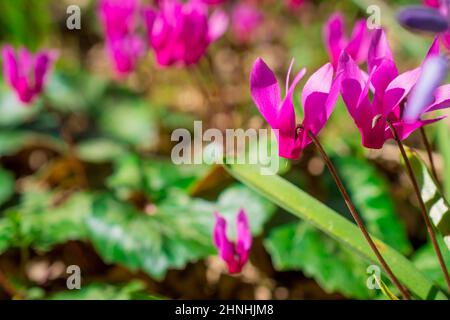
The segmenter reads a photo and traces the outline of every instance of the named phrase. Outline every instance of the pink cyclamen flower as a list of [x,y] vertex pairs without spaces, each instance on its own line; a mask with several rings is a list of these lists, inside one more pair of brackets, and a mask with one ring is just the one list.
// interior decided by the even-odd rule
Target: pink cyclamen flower
[[140,4],[138,0],[101,0],[98,7],[99,15],[105,31],[106,42],[106,46],[117,73],[121,76],[129,73],[134,70],[138,60],[145,52],[145,42],[143,38],[135,32],[138,25],[138,17],[140,9]]
[[202,58],[210,44],[216,40],[225,32],[228,25],[228,17],[222,10],[217,10],[208,18],[208,7],[204,3],[197,0],[191,0],[183,4],[177,0],[160,0],[159,11],[149,7],[144,11],[144,16],[147,28],[149,43],[155,52],[157,61],[161,66],[180,65],[191,65],[196,63]]
[[225,0],[200,0],[209,5],[218,5],[223,3],[227,1]]
[[436,8],[439,8],[440,6],[440,0],[423,0],[423,3],[428,6]]
[[[450,91],[450,85],[441,86],[445,79],[448,71],[448,63],[447,58],[439,55],[431,57],[424,63],[420,77],[411,94],[405,107],[405,111],[403,115],[403,119],[409,122],[417,121],[423,113],[427,112],[427,109],[432,106],[434,101],[440,101],[439,96]],[[447,106],[450,106],[450,104],[447,100]]]
[[137,25],[137,18],[139,6],[139,0],[100,0],[98,7],[98,11],[106,34],[108,38],[116,38],[124,36],[134,32]]
[[[362,143],[366,148],[381,149],[386,140],[394,138],[389,123],[393,125],[398,133],[401,140],[405,139],[418,128],[437,121],[441,118],[408,122],[402,119],[403,108],[407,98],[412,89],[416,84],[421,73],[422,67],[399,74],[393,58],[392,53],[383,30],[379,29],[374,34],[368,60],[369,74],[362,71],[348,53],[343,52],[339,61],[338,74],[342,77],[341,94],[349,112],[362,135]],[[432,103],[423,110],[427,112],[444,108],[450,97],[450,91],[445,92],[441,89]],[[428,57],[438,54],[439,47],[436,41],[429,52]]]
[[257,58],[252,70],[250,80],[251,93],[253,100],[260,112],[271,127],[275,132],[278,141],[279,153],[281,157],[292,159],[298,159],[303,149],[312,142],[307,132],[317,135],[329,118],[333,110],[339,94],[339,78],[333,79],[334,73],[333,66],[329,63],[323,66],[311,76],[304,86],[301,99],[304,113],[304,119],[299,128],[297,125],[293,102],[293,97],[294,91],[298,83],[307,71],[303,68],[296,76],[289,86],[290,74],[293,63],[291,63],[286,81],[286,95],[282,100],[280,86],[274,74],[261,58]]
[[242,3],[235,6],[232,10],[231,16],[233,33],[237,40],[243,42],[248,41],[251,37],[254,31],[260,26],[263,21],[263,14],[255,7],[246,3]]
[[216,222],[215,224],[213,236],[214,244],[218,249],[220,257],[226,262],[228,269],[230,273],[239,273],[247,262],[249,257],[249,253],[252,243],[252,237],[247,217],[245,212],[242,208],[236,218],[236,241],[234,242],[230,241],[227,235],[227,222],[219,213],[215,213]]
[[448,0],[424,0],[424,4],[428,6],[433,7],[439,10],[442,16],[447,18],[447,20],[449,27],[446,32],[444,32],[439,36],[441,36],[441,40],[442,42],[449,51],[450,49],[450,1]]
[[286,0],[286,5],[287,3],[288,8],[293,9],[298,9],[304,5],[305,4],[305,0]]
[[12,46],[6,45],[2,50],[4,79],[15,91],[20,101],[27,104],[32,102],[43,90],[47,74],[53,64],[57,54],[53,51],[40,51],[35,54],[30,53],[26,48],[20,48],[17,53],[15,51]]
[[356,62],[361,63],[365,62],[367,59],[368,49],[370,44],[371,34],[367,27],[366,21],[365,19],[361,19],[356,22],[350,38],[349,40],[345,34],[344,16],[338,12],[330,16],[324,27],[323,33],[324,35],[324,40],[333,66],[336,67],[337,65],[342,51],[346,51]]

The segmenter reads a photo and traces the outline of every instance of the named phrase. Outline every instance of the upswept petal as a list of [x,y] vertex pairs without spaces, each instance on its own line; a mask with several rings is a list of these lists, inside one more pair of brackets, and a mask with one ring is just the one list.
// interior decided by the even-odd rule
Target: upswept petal
[[390,112],[402,102],[410,92],[417,82],[420,76],[421,72],[421,68],[416,68],[416,69],[403,73],[396,77],[388,86],[384,95],[383,100],[383,106],[382,113],[387,116]]
[[8,45],[7,45],[2,48],[3,72],[4,70],[5,80],[13,87],[15,87],[18,81],[19,72],[18,71],[18,66],[14,50],[12,46]]
[[441,35],[441,40],[444,45],[446,48],[446,49],[450,51],[450,31],[446,32]]
[[385,59],[384,58],[379,60],[378,65],[371,70],[371,84],[373,85],[374,91],[381,99],[384,93],[389,84],[398,76],[398,71],[395,64],[393,60]]
[[440,6],[440,0],[423,0],[423,3],[428,6],[436,8],[439,8]]
[[373,32],[371,42],[369,49],[368,58],[368,63],[369,73],[378,65],[380,64],[381,60],[385,59],[389,60],[394,61],[393,55],[385,33],[383,29],[377,29]]
[[258,58],[253,66],[250,78],[250,85],[251,95],[256,105],[263,116],[272,128],[276,128],[278,115],[277,109],[281,102],[280,88],[277,79],[272,71],[261,58]]
[[218,249],[220,257],[227,263],[230,272],[239,272],[239,266],[235,259],[234,250],[234,246],[232,242],[228,238],[226,232],[227,228],[227,224],[225,219],[217,212],[215,212],[216,222],[213,233],[213,238],[215,245]]
[[441,87],[437,88],[434,94],[434,101],[425,111],[425,112],[429,112],[437,110],[446,108],[450,108],[450,84],[446,84],[448,85],[439,86]]
[[[303,127],[307,130],[311,131],[313,134],[317,134],[323,127],[330,116],[335,104],[337,97],[337,92],[339,92],[339,87],[333,82],[334,70],[332,65],[329,63],[324,65],[309,78],[304,87],[302,93],[302,104],[304,111]],[[332,98],[329,99],[331,94]]]
[[252,237],[247,217],[244,210],[240,209],[239,213],[236,218],[237,237],[236,242],[236,251],[240,258],[240,264],[243,266],[247,262],[248,258],[248,254],[252,244]]
[[361,96],[364,88],[369,81],[366,81],[366,77],[353,59],[346,52],[342,52],[339,62],[337,74],[338,77],[341,77],[341,94],[344,101],[350,114],[355,121],[358,121],[357,111]]
[[331,61],[335,67],[337,66],[341,52],[346,46],[348,41],[345,36],[344,27],[344,19],[342,13],[335,13],[329,18],[325,25],[323,33],[324,35],[324,41],[326,45],[328,51],[331,58]]
[[[399,136],[400,140],[402,140],[406,139],[416,130],[426,125],[434,123],[443,119],[447,117],[446,116],[442,116],[434,119],[420,120],[411,123],[402,121],[395,123],[393,123],[394,128],[395,128]],[[385,134],[385,138],[386,140],[394,138],[391,129],[388,127],[386,127]]]
[[368,51],[370,43],[369,31],[367,27],[367,23],[365,19],[359,19],[356,23],[354,28],[349,42],[345,50],[354,58],[356,62],[361,63],[367,60],[368,56]]
[[307,71],[303,67],[299,72],[290,86],[286,96],[283,100],[277,115],[276,126],[273,128],[278,129],[279,137],[278,136],[279,151],[279,156],[290,159],[295,159],[299,157],[301,150],[300,141],[297,137],[296,130],[296,121],[295,112],[293,104],[293,97],[294,91],[298,83]]
[[412,92],[405,110],[404,116],[403,117],[406,121],[411,122],[419,119],[421,115],[433,102],[434,91],[442,84],[446,77],[448,69],[448,64],[446,58],[439,56],[433,56],[428,58],[421,69],[421,74],[416,86]]
[[209,26],[208,33],[208,37],[210,42],[213,42],[222,36],[226,31],[228,27],[229,23],[229,19],[228,15],[222,10],[218,9],[213,12],[209,19],[208,26]]
[[440,55],[440,39],[438,35],[434,40],[431,46],[430,47],[429,51],[428,51],[425,59],[424,62],[429,58],[433,56]]

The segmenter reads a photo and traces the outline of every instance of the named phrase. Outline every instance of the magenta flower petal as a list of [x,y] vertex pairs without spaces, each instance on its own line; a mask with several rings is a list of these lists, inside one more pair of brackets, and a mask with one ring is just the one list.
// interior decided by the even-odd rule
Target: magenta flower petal
[[417,68],[415,69],[401,74],[392,81],[388,86],[384,95],[383,99],[383,114],[387,115],[394,108],[400,105],[400,104],[406,97],[410,93],[411,89],[415,86],[419,78],[421,72],[421,68]]
[[441,40],[444,45],[446,48],[446,49],[450,51],[450,31],[448,31],[442,34],[441,35]]
[[341,13],[337,12],[330,16],[325,25],[323,33],[325,42],[332,64],[336,69],[342,51],[346,51],[356,62],[361,63],[365,62],[368,57],[368,52],[371,36],[371,32],[368,30],[366,21],[363,19],[357,21],[352,32],[350,39],[345,35],[344,18]]
[[215,10],[211,16],[210,15],[208,26],[209,24],[208,37],[210,42],[213,42],[220,38],[226,31],[228,27],[229,23],[229,18],[227,14],[222,10]]
[[250,88],[252,97],[256,105],[263,116],[272,128],[277,128],[277,123],[278,114],[277,110],[281,102],[281,96],[279,84],[274,74],[261,58],[258,58],[253,66],[250,79]]
[[426,5],[430,7],[439,8],[440,6],[440,0],[423,0],[424,5]]
[[255,7],[249,4],[243,3],[235,6],[232,10],[232,28],[234,36],[241,42],[245,42],[251,39],[252,36],[256,29],[260,26],[263,21],[263,16],[261,12]]
[[252,237],[247,217],[244,210],[241,209],[236,219],[237,234],[236,247],[236,251],[240,258],[240,264],[243,265],[247,264],[250,249],[252,244]]
[[7,45],[2,49],[3,71],[5,80],[9,83],[10,86],[14,87],[17,85],[19,76],[18,73],[19,73],[18,69],[19,69],[15,55],[15,53],[13,47],[9,45]]
[[311,142],[308,136],[309,131],[317,134],[327,121],[336,102],[338,95],[341,76],[337,76],[333,81],[334,69],[331,64],[327,64],[318,70],[309,80],[306,85],[302,96],[305,118],[301,127],[297,128],[297,124],[293,102],[293,95],[297,85],[307,71],[304,68],[299,71],[291,84],[289,77],[293,62],[289,70],[286,82],[287,92],[286,96],[280,103],[280,89],[279,84],[273,73],[265,63],[259,58],[255,63],[251,74],[250,81],[251,91],[252,97],[260,112],[275,132],[278,142],[279,156],[290,159],[298,159],[303,149]]
[[349,112],[355,121],[359,120],[358,108],[361,103],[361,99],[363,90],[368,82],[365,77],[362,71],[358,66],[354,60],[345,52],[343,52],[340,58],[338,69],[338,75],[342,76],[341,87],[341,91],[342,97],[346,105]]
[[161,0],[158,10],[146,10],[144,16],[146,23],[149,44],[155,53],[157,62],[162,66],[179,65],[187,66],[197,63],[204,55],[209,45],[224,33],[228,24],[228,18],[224,12],[218,10],[210,17],[208,17],[208,8],[206,4],[198,0],[192,0],[185,2],[181,2],[177,0]]
[[442,84],[446,77],[448,69],[448,63],[445,57],[438,56],[429,57],[422,68],[419,81],[413,91],[405,109],[404,120],[408,122],[416,121],[425,110],[433,103],[434,93],[438,87]]
[[376,29],[373,33],[368,55],[368,69],[370,73],[375,67],[381,63],[381,60],[387,60],[394,61],[393,55],[384,30],[380,29]]
[[225,219],[217,212],[215,214],[216,221],[213,233],[214,244],[218,249],[220,257],[226,262],[228,269],[230,273],[239,273],[247,262],[252,242],[252,237],[249,226],[247,217],[244,210],[242,208],[236,218],[236,243],[231,242],[226,234],[227,228],[227,224]]
[[332,15],[327,21],[324,28],[324,39],[331,61],[334,66],[337,66],[338,62],[340,56],[342,51],[346,46],[348,42],[347,38],[345,37],[344,24],[344,19],[342,13],[336,13]]
[[438,87],[435,91],[434,94],[434,100],[430,106],[425,109],[425,112],[429,112],[438,110],[446,108],[450,108],[450,84],[449,84]]
[[306,0],[285,0],[286,2],[286,4],[289,9],[296,10],[300,8],[305,4]]
[[4,70],[4,76],[7,82],[15,91],[20,101],[24,103],[30,103],[42,92],[46,77],[56,57],[55,53],[48,51],[41,51],[34,55],[24,48],[20,48],[16,54],[11,46],[8,45],[3,48],[2,53]]
[[356,22],[355,26],[348,44],[346,50],[349,54],[356,62],[361,63],[367,61],[368,56],[368,52],[370,44],[371,35],[367,27],[367,23],[365,19],[361,19]]
[[[442,116],[434,119],[420,120],[413,122],[410,123],[401,121],[403,122],[392,123],[395,128],[399,136],[400,140],[404,140],[408,138],[412,133],[421,127],[434,123],[443,119],[447,117],[446,116]],[[386,128],[385,137],[386,141],[388,139],[393,139],[393,135],[391,130],[389,129],[391,128]]]
[[226,262],[230,273],[236,273],[240,272],[239,264],[235,259],[235,251],[233,243],[228,239],[226,232],[227,228],[227,224],[225,218],[221,217],[219,213],[215,213],[216,221],[213,234],[214,244],[218,248],[220,257]]
[[[334,81],[334,70],[332,65],[329,63],[322,67],[309,78],[302,91],[302,103],[304,110],[304,114],[303,127],[316,135],[318,134],[330,117],[336,103],[338,97],[340,86],[340,79]],[[311,142],[309,137],[302,144],[303,148]]]
[[295,88],[306,72],[306,69],[301,69],[290,86],[285,98],[283,100],[277,115],[277,122],[274,128],[278,130],[279,138],[278,136],[279,154],[282,157],[290,159],[298,159],[300,156],[302,148],[301,141],[297,136],[296,127],[296,120],[293,102],[293,96]]

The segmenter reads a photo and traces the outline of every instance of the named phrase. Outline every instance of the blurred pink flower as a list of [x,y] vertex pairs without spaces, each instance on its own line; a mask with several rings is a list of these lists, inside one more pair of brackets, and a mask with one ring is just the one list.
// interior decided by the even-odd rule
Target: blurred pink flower
[[448,63],[447,58],[439,55],[435,55],[426,60],[423,66],[421,74],[405,106],[405,110],[403,114],[403,119],[409,122],[413,122],[419,120],[422,114],[427,112],[430,107],[437,109],[435,101],[446,104],[439,108],[450,107],[450,100],[445,101],[442,97],[447,93],[450,92],[450,85],[445,85],[441,86],[445,79],[448,71]]
[[7,45],[2,49],[3,65],[3,71],[5,80],[15,91],[20,101],[27,104],[32,102],[36,96],[42,92],[46,77],[57,55],[55,51],[47,51],[43,50],[33,55],[25,48],[20,48],[17,53],[15,51],[12,46]]
[[217,212],[215,214],[216,221],[213,236],[214,244],[218,249],[220,257],[226,262],[229,272],[233,274],[236,273],[240,273],[242,269],[247,262],[249,257],[249,253],[252,243],[252,237],[247,217],[245,212],[242,208],[236,218],[236,239],[235,243],[229,240],[227,233],[227,224],[225,219]]
[[[407,97],[416,84],[421,73],[422,67],[399,74],[389,45],[383,30],[378,29],[374,34],[369,52],[368,65],[369,74],[363,72],[347,52],[343,52],[339,61],[338,74],[342,77],[341,94],[349,112],[362,135],[362,143],[366,148],[381,149],[386,140],[394,138],[388,123],[389,122],[395,127],[402,141],[418,128],[442,119],[438,118],[427,120],[419,120],[411,122],[407,122],[402,119],[403,108]],[[450,90],[445,92],[444,87],[438,90],[439,93],[431,104],[425,108],[423,112],[428,112],[449,106]],[[436,41],[426,57],[430,57],[439,53],[439,48]]]
[[263,14],[255,7],[249,4],[243,3],[235,6],[232,11],[231,16],[232,24],[232,28],[234,35],[238,41],[244,42],[248,41],[251,37],[254,31],[260,26],[263,21]]
[[177,0],[161,0],[159,10],[151,8],[147,8],[144,13],[144,18],[146,23],[149,43],[155,52],[157,61],[162,66],[169,66],[174,64],[185,65],[191,65],[197,63],[204,55],[209,45],[223,35],[227,28],[228,24],[228,17],[222,10],[217,10],[208,18],[208,7],[203,3],[197,0],[191,0],[183,4]]
[[349,40],[345,34],[344,18],[341,13],[337,12],[330,16],[324,27],[323,33],[324,35],[324,40],[333,66],[336,67],[337,65],[342,51],[346,51],[357,63],[364,63],[367,59],[368,50],[370,43],[371,32],[368,30],[365,19],[361,19],[356,22],[350,38]]
[[109,55],[114,64],[115,70],[120,76],[127,74],[133,71],[139,58],[145,53],[145,41],[140,35],[136,33],[140,9],[140,4],[138,0],[101,0],[98,7],[99,15],[105,31],[106,45]]
[[307,132],[317,135],[323,127],[333,111],[335,104],[339,94],[339,88],[340,82],[339,78],[333,79],[334,73],[333,66],[329,63],[323,66],[311,76],[304,86],[301,99],[304,113],[304,119],[301,125],[298,129],[295,114],[293,102],[293,96],[296,86],[307,71],[303,68],[296,76],[293,82],[289,86],[290,74],[293,63],[291,63],[286,81],[286,95],[284,99],[281,98],[280,87],[278,82],[274,74],[261,58],[258,58],[253,67],[250,80],[251,94],[254,101],[260,112],[276,134],[279,148],[279,155],[284,158],[295,159],[299,158],[303,149],[312,142]]
[[307,0],[286,0],[286,5],[287,3],[288,8],[293,9],[298,9],[304,5],[306,1]]
[[428,6],[436,8],[439,8],[440,6],[440,0],[423,0],[423,3]]
[[107,38],[116,38],[124,36],[134,32],[137,25],[137,18],[139,6],[139,0],[100,0],[98,7],[98,10]]
[[[450,1],[448,0],[423,0],[424,4],[430,7],[434,8],[439,9],[439,10],[442,16],[446,17],[449,25],[450,25]],[[450,27],[448,28],[446,32],[441,33],[440,36],[442,42],[449,51],[450,49]]]
[[200,0],[209,5],[216,5],[221,4],[227,1],[228,0]]

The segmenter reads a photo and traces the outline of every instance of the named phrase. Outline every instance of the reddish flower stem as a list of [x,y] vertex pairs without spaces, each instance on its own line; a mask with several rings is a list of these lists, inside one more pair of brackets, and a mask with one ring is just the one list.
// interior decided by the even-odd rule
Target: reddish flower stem
[[421,135],[423,143],[426,149],[428,158],[430,163],[431,172],[437,184],[439,184],[439,181],[437,173],[432,152],[432,149],[426,134],[424,127],[421,127],[420,130]]
[[389,277],[392,282],[399,290],[405,300],[410,300],[410,295],[406,288],[404,287],[396,277],[391,269],[385,260],[382,256],[379,250],[370,235],[363,222],[363,221],[352,202],[334,166],[320,142],[316,136],[312,132],[308,131],[308,135],[312,140],[315,145],[319,151],[335,182],[340,191],[349,210],[356,223],[362,232],[364,237],[377,258],[382,267]]
[[409,160],[402,142],[394,126],[390,122],[389,124],[390,128],[393,134],[406,166],[408,174],[413,185],[414,190],[418,200],[422,217],[426,225],[426,228],[434,249],[436,253],[438,260],[446,281],[449,292],[450,290],[450,279],[449,274],[447,269],[441,252],[428,214],[424,201],[423,201],[418,183],[413,171],[412,166]]

